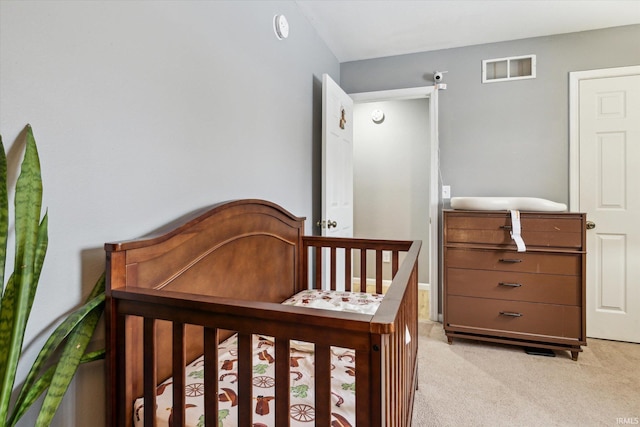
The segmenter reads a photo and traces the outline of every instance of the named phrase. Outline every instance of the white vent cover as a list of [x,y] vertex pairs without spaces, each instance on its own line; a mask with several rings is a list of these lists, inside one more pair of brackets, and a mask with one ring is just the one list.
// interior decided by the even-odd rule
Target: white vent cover
[[482,82],[485,83],[536,78],[536,55],[526,55],[524,56],[517,56],[504,58],[490,59],[482,61]]

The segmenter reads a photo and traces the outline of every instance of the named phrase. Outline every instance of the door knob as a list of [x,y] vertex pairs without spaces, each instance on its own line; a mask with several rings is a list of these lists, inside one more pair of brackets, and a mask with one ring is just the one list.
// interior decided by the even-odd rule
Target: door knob
[[588,230],[593,229],[597,226],[596,225],[595,223],[591,221],[587,221],[586,224],[586,229]]
[[325,221],[326,220],[319,220],[321,221],[317,221],[316,225],[321,228],[328,228],[337,227],[337,223],[334,219],[334,221],[329,220]]

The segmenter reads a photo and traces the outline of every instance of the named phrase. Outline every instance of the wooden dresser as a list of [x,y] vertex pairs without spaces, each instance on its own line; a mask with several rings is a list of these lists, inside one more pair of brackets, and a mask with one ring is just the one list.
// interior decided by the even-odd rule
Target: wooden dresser
[[520,212],[521,235],[526,245],[526,252],[517,252],[516,244],[511,238],[511,214],[507,211],[480,211],[446,210],[443,214],[444,234],[443,307],[444,327],[449,343],[456,337],[555,350],[569,350],[573,360],[577,360],[582,345],[586,345],[585,316],[585,264],[586,256],[585,237],[586,215],[581,213]]

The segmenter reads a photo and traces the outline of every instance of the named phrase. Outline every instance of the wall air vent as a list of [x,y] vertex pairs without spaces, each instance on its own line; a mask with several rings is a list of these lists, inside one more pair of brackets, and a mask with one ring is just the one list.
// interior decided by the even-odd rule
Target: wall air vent
[[524,56],[518,56],[485,60],[482,61],[482,82],[485,83],[526,79],[536,78],[536,55],[526,55]]

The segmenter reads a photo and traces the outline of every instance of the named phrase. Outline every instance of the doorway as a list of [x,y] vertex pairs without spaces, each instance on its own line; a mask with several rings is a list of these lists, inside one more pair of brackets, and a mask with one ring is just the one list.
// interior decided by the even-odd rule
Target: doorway
[[[354,173],[354,203],[355,213],[354,220],[355,234],[362,237],[385,238],[418,239],[423,241],[419,272],[420,289],[429,291],[429,320],[438,321],[438,204],[438,175],[437,90],[431,86],[396,90],[349,94],[354,102]],[[389,167],[383,171],[384,163],[385,157]]]

